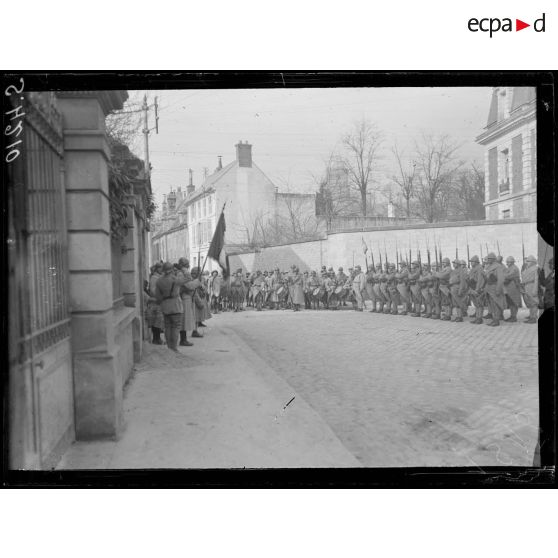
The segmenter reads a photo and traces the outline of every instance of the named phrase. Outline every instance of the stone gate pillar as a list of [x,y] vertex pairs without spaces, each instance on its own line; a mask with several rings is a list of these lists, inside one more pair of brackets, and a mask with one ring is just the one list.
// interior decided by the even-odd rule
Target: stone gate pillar
[[122,399],[122,381],[117,359],[113,318],[113,298],[108,175],[110,153],[105,131],[105,116],[112,110],[121,109],[128,94],[123,91],[78,91],[57,93],[60,111],[63,115],[65,180],[68,226],[69,274],[71,314],[76,439],[81,440],[117,436],[121,421]]

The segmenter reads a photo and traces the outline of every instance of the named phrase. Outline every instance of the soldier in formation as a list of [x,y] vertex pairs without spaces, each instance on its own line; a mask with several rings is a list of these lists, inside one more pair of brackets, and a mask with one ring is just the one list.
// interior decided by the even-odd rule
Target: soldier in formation
[[[171,305],[165,295],[173,298],[176,285],[181,305],[181,320],[179,326],[179,345],[190,346],[186,332],[192,332],[190,337],[203,337],[199,331],[211,314],[223,310],[242,311],[245,306],[253,306],[258,310],[266,309],[327,309],[334,310],[351,303],[355,311],[363,312],[370,300],[370,312],[463,322],[468,315],[469,306],[473,307],[470,323],[477,325],[485,323],[495,328],[503,322],[513,323],[518,321],[518,311],[524,304],[529,311],[526,323],[537,323],[539,308],[554,308],[554,272],[553,259],[549,259],[547,276],[539,269],[535,256],[525,257],[521,272],[511,256],[504,259],[490,251],[482,261],[474,254],[467,262],[457,257],[452,262],[446,257],[424,263],[419,259],[412,261],[387,262],[366,266],[366,274],[358,264],[345,274],[343,268],[322,267],[320,273],[316,270],[301,272],[295,264],[289,272],[274,269],[247,273],[239,269],[228,278],[221,277],[217,271],[200,276],[199,268],[190,269],[188,259],[182,258],[175,264],[153,266],[149,283],[146,287],[147,305],[146,320],[153,333],[152,343],[162,344],[161,334],[164,327],[166,343],[175,343],[168,316]],[[159,282],[164,276],[163,287],[157,288]],[[504,319],[504,312],[509,310],[509,316]],[[486,308],[489,314],[483,315]]]

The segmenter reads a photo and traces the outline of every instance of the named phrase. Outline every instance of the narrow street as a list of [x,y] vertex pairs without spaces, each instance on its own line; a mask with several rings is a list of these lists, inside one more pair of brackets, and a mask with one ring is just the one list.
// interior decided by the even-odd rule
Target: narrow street
[[398,316],[377,315],[347,311],[246,311],[238,314],[223,313],[208,320],[205,339],[197,339],[194,347],[180,349],[185,356],[177,357],[163,347],[149,346],[127,389],[124,404],[124,432],[118,441],[74,443],[57,468],[110,468],[359,467],[531,465],[538,421],[537,352],[537,328],[521,323],[492,328]]

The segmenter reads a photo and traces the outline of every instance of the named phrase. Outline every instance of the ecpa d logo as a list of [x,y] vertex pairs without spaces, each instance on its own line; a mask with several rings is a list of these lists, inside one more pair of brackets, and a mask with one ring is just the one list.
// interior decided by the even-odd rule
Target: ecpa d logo
[[[531,24],[516,18],[515,21],[515,29],[512,22],[512,18],[471,18],[468,22],[468,29],[472,32],[488,32],[491,39],[493,34],[499,32],[507,32],[520,31],[529,27],[531,27]],[[545,32],[545,12],[542,16],[534,21],[532,27],[535,32]]]

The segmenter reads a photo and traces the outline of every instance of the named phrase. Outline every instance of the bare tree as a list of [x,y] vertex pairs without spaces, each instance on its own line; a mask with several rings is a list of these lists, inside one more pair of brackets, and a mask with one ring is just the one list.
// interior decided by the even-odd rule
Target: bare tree
[[485,185],[484,172],[473,163],[470,167],[464,169],[458,174],[453,191],[451,207],[452,214],[464,220],[483,220],[485,216],[484,199],[485,201]]
[[360,200],[353,189],[350,188],[348,174],[343,159],[338,155],[332,151],[324,162],[323,171],[318,175],[312,175],[312,179],[318,188],[316,199],[316,214],[326,219],[329,228],[335,218],[347,216],[353,216],[360,211]]
[[416,169],[416,163],[414,160],[410,168],[406,167],[402,160],[405,154],[400,151],[396,143],[392,148],[392,152],[395,158],[398,171],[398,174],[392,176],[392,180],[398,187],[399,193],[404,201],[404,210],[407,218],[411,218],[411,200],[414,198],[416,185],[415,181]]
[[275,219],[276,230],[283,236],[283,242],[303,240],[315,237],[318,229],[318,224],[315,213],[315,197],[291,192],[288,190],[277,195],[277,211]]
[[112,112],[105,118],[105,126],[110,145],[114,143],[124,144],[134,151],[135,143],[139,136],[142,124],[142,115],[141,102],[137,95],[127,100],[122,110]]
[[460,146],[452,142],[448,136],[435,137],[423,134],[421,142],[415,144],[416,148],[415,159],[417,163],[416,186],[416,195],[417,203],[416,214],[427,222],[438,221],[446,215],[452,188],[457,174],[462,165],[457,159],[457,151]]
[[367,216],[367,194],[370,186],[374,181],[374,174],[377,169],[380,156],[380,150],[383,140],[383,135],[377,128],[375,124],[365,119],[363,119],[354,125],[353,130],[343,136],[342,143],[345,149],[345,154],[343,158],[345,168],[348,174],[349,180],[349,184],[360,194],[362,216]]

